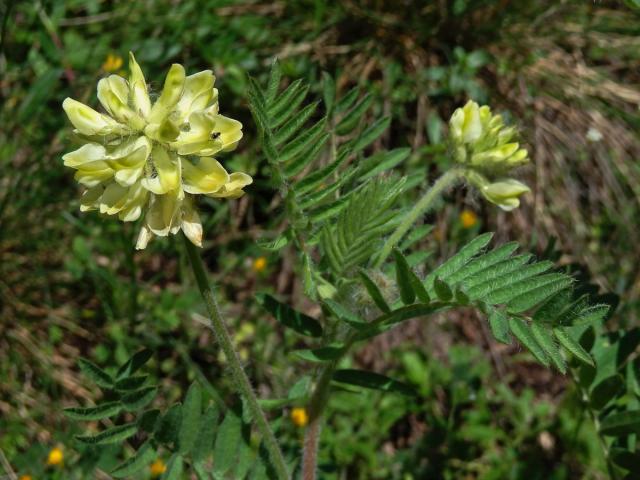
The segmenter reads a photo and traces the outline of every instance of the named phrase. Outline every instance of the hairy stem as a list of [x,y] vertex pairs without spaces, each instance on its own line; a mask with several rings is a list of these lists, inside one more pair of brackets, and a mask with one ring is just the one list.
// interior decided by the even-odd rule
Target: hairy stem
[[319,375],[319,379],[309,403],[309,423],[306,429],[303,448],[302,480],[316,480],[318,447],[321,428],[322,417],[329,395],[331,379],[337,365],[337,361],[333,361],[324,367]]
[[207,274],[198,250],[187,238],[183,236],[188,254],[198,286],[206,305],[211,321],[211,327],[226,358],[236,388],[245,401],[251,412],[254,421],[262,436],[273,466],[277,475],[280,480],[286,480],[290,478],[283,455],[263,411],[259,405],[255,392],[243,368],[236,352],[210,285],[207,278]]
[[404,218],[402,222],[384,244],[380,253],[374,262],[374,267],[379,268],[389,256],[393,248],[403,237],[419,218],[425,214],[435,203],[440,197],[443,191],[462,179],[465,173],[464,169],[458,168],[453,168],[439,177],[431,187],[425,193],[408,214]]

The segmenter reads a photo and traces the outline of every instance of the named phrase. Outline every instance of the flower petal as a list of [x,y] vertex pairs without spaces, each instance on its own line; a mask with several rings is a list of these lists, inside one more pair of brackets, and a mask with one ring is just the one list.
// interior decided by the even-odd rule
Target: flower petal
[[248,185],[250,185],[253,181],[252,177],[247,174],[240,172],[235,172],[230,175],[230,179],[228,183],[224,185],[224,187],[217,192],[208,194],[208,196],[216,198],[238,198],[244,194],[243,188]]
[[197,211],[193,206],[190,200],[186,200],[183,205],[181,228],[184,233],[191,242],[198,247],[202,247],[203,228]]
[[211,70],[206,70],[186,77],[185,81],[184,90],[182,96],[176,105],[175,110],[180,123],[186,121],[193,112],[204,109],[208,106],[214,98],[214,90],[213,86],[215,81],[215,77]]
[[114,173],[111,168],[95,170],[78,169],[74,175],[74,179],[84,186],[91,188],[96,186],[104,182],[108,181],[112,178]]
[[83,194],[80,201],[81,204],[80,209],[82,212],[92,210],[96,210],[98,207],[98,201],[104,192],[104,188],[101,184],[92,188],[87,189]]
[[87,135],[95,135],[124,134],[130,132],[127,126],[120,124],[111,118],[98,112],[91,108],[75,100],[68,97],[63,101],[63,107],[69,119],[80,134]]
[[172,152],[169,152],[159,145],[153,147],[151,158],[153,168],[141,182],[146,189],[158,195],[166,194],[167,192],[178,189],[181,179],[181,174],[180,158]]
[[160,124],[169,114],[180,99],[183,92],[185,81],[185,71],[181,64],[173,64],[170,69],[165,80],[162,93],[151,109],[148,119],[148,123],[156,123]]
[[153,197],[152,203],[146,217],[148,229],[156,235],[161,236],[167,236],[174,225],[178,224],[178,215],[180,211],[181,202],[176,195],[170,194],[164,195],[157,195]]
[[149,242],[154,236],[150,230],[146,225],[143,225],[139,233],[135,247],[137,251],[138,250],[145,249]]
[[125,79],[116,75],[112,75],[102,79],[98,82],[97,95],[100,102],[111,116],[120,122],[128,125],[137,130],[141,130],[145,125],[144,120],[133,110],[128,105],[128,86]]
[[219,190],[230,181],[229,175],[221,164],[213,158],[207,157],[203,157],[194,165],[188,160],[182,161],[182,173],[183,187],[185,192],[193,194],[205,194],[215,192]]
[[129,84],[131,103],[137,113],[144,118],[148,116],[151,110],[151,106],[146,83],[143,73],[132,52],[129,52],[129,67],[130,73],[129,80]]
[[105,148],[103,146],[96,143],[87,143],[75,151],[65,154],[62,158],[65,166],[73,168],[80,168],[90,163],[105,160],[106,152]]

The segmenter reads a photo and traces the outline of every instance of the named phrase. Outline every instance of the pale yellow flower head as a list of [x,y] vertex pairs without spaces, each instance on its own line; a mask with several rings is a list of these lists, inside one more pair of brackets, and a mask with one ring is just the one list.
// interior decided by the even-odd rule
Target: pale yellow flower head
[[528,153],[517,141],[517,129],[505,126],[500,115],[493,115],[489,106],[479,106],[476,102],[470,101],[463,107],[455,110],[449,122],[449,141],[455,161],[465,168],[465,178],[479,190],[486,199],[507,211],[517,208],[520,204],[519,197],[530,190],[525,184],[507,177],[513,170],[529,162]]
[[184,68],[178,64],[172,65],[157,100],[152,104],[142,70],[131,52],[128,79],[113,74],[98,81],[97,96],[106,113],[101,113],[71,98],[64,99],[63,107],[75,129],[76,136],[86,143],[77,150],[63,156],[64,164],[76,170],[75,179],[86,188],[81,200],[81,211],[98,210],[103,214],[116,215],[123,221],[134,221],[144,216],[144,223],[135,248],[145,248],[152,236],[165,236],[182,231],[195,245],[202,246],[202,227],[194,202],[195,195],[205,195],[215,198],[237,198],[243,194],[243,188],[253,182],[250,176],[239,172],[229,174],[213,156],[235,149],[242,136],[242,124],[237,121],[219,114],[218,91],[214,86],[215,77],[209,69],[186,77]]
[[455,159],[459,163],[487,174],[504,174],[515,168],[528,163],[528,155],[526,150],[520,146],[517,140],[517,130],[513,127],[506,127],[503,123],[501,115],[493,115],[489,106],[479,106],[476,102],[470,101],[463,107],[455,110],[449,122],[449,137]]

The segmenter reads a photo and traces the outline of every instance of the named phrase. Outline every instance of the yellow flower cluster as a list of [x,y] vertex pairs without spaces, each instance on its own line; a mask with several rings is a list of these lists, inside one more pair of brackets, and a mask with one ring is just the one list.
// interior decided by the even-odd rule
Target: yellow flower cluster
[[113,74],[98,81],[97,95],[106,115],[70,98],[64,100],[63,107],[75,129],[76,136],[86,143],[77,150],[63,156],[64,164],[76,170],[75,179],[87,189],[81,198],[81,211],[97,210],[106,215],[118,215],[122,221],[135,221],[144,215],[144,222],[135,248],[144,249],[153,236],[166,236],[183,231],[193,244],[202,246],[202,226],[194,204],[194,196],[200,194],[215,198],[237,198],[243,194],[243,188],[253,182],[246,173],[229,173],[213,156],[219,153],[234,150],[242,136],[242,123],[219,114],[218,91],[214,86],[215,77],[209,69],[186,77],[184,68],[178,64],[172,65],[166,77],[162,91],[153,105],[142,70],[131,52],[129,64],[129,79]]
[[451,117],[449,125],[449,137],[455,160],[467,168],[466,178],[477,187],[486,199],[504,210],[511,210],[519,206],[519,197],[530,190],[524,183],[506,177],[514,169],[529,162],[527,151],[516,142],[517,132],[514,127],[505,127],[501,115],[494,115],[488,106],[481,106],[470,100],[465,106],[456,110]]

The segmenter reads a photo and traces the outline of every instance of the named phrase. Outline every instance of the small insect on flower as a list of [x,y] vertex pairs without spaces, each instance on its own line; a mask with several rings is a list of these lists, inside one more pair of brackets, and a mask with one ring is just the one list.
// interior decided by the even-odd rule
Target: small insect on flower
[[258,257],[253,261],[252,268],[255,272],[260,273],[264,271],[266,269],[267,265],[267,259],[263,256],[259,257]]
[[123,59],[118,55],[108,54],[102,66],[103,71],[111,73],[116,72],[122,67],[123,63]]
[[297,407],[292,409],[290,416],[292,421],[296,426],[301,428],[306,426],[308,423],[308,415],[306,409],[301,407]]
[[[130,222],[145,217],[135,248],[143,249],[154,236],[166,236],[182,231],[196,246],[202,246],[202,227],[195,203],[196,195],[205,195],[214,198],[237,198],[244,194],[243,188],[252,183],[252,177],[242,172],[229,173],[213,155],[234,150],[242,136],[242,123],[219,114],[218,91],[214,86],[215,78],[210,69],[188,76],[179,63],[171,66],[158,99],[152,104],[144,74],[131,52],[128,79],[115,75],[109,75],[98,82],[97,97],[107,114],[101,113],[71,98],[64,99],[63,107],[75,129],[74,134],[83,144],[80,148],[63,156],[64,165],[76,170],[75,179],[86,188],[81,200],[81,211],[96,210],[103,214],[116,215],[123,221]],[[108,57],[104,70],[115,69],[120,57]]]
[[158,458],[150,465],[150,471],[152,478],[156,478],[162,475],[166,470],[166,466],[162,459]]
[[49,453],[47,459],[47,465],[55,466],[59,466],[63,464],[64,458],[64,454],[61,448],[55,446]]
[[476,214],[470,210],[466,209],[461,212],[459,219],[464,229],[468,229],[473,228],[478,222],[478,218]]

